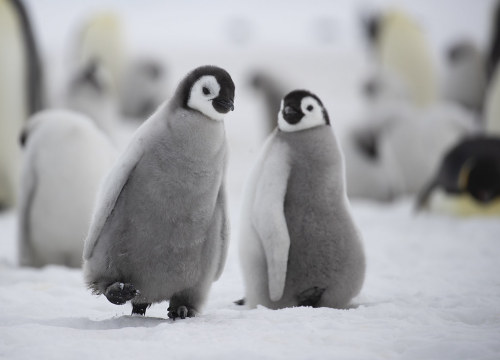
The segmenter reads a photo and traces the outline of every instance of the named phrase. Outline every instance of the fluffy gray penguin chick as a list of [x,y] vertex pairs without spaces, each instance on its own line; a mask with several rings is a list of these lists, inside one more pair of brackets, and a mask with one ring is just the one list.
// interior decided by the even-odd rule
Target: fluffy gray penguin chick
[[192,71],[180,83],[172,99],[162,105],[137,131],[128,147],[104,181],[84,249],[84,276],[89,288],[96,294],[104,294],[110,302],[119,305],[131,300],[133,307],[132,314],[145,314],[147,307],[154,303],[170,300],[168,316],[173,319],[195,316],[203,304],[213,281],[217,280],[223,269],[229,240],[224,183],[227,148],[223,118],[233,107],[235,87],[230,75],[223,69],[212,66],[203,66]]
[[252,308],[260,304],[273,309],[296,306],[331,307],[344,308],[360,290],[364,279],[365,269],[365,259],[360,235],[352,219],[346,194],[342,153],[330,125],[328,114],[319,98],[308,91],[295,90],[284,97],[278,116],[278,129],[273,132],[268,139],[250,177],[241,219],[240,254],[246,292],[246,303]]

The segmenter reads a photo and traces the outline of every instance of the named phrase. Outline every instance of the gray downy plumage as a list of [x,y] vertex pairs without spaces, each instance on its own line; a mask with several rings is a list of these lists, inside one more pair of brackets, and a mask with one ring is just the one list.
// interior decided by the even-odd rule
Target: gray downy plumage
[[221,274],[225,260],[229,238],[224,185],[227,146],[222,118],[228,111],[233,109],[234,85],[228,73],[218,67],[206,66],[195,69],[181,81],[172,99],[157,110],[138,130],[127,149],[104,183],[84,250],[84,273],[87,284],[96,294],[105,294],[112,303],[121,304],[132,299],[133,313],[143,314],[150,304],[170,299],[169,318],[192,316],[200,311],[211,285]]
[[279,115],[278,128],[269,138],[254,169],[249,185],[243,209],[240,255],[245,283],[247,304],[252,308],[260,304],[273,309],[294,306],[334,307],[339,308],[347,306],[353,297],[359,293],[364,279],[365,261],[360,235],[352,219],[346,194],[342,153],[329,124],[328,116],[320,100],[314,95],[305,91],[294,91],[284,98]]

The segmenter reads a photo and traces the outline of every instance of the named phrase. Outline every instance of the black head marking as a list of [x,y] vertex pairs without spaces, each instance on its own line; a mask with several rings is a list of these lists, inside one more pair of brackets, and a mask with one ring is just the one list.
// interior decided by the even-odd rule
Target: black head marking
[[[306,90],[296,90],[289,93],[284,97],[283,102],[283,108],[282,113],[284,120],[291,124],[297,124],[301,120],[304,115],[301,108],[301,104],[302,100],[306,97],[311,97],[315,99],[321,106],[326,125],[330,125],[330,122],[328,114],[323,104],[319,98],[314,94]],[[313,109],[306,108],[307,111],[312,111]]]
[[204,76],[214,76],[219,84],[220,86],[220,91],[218,96],[211,102],[216,110],[221,113],[226,113],[234,108],[233,105],[235,93],[235,86],[229,73],[223,69],[215,66],[208,65],[199,67],[190,72],[181,82],[178,87],[175,95],[180,101],[180,105],[188,110],[188,103],[192,87],[197,80]]
[[479,202],[484,203],[488,203],[500,195],[500,169],[498,159],[491,157],[485,157],[476,160],[471,166],[468,176],[466,188],[469,193]]

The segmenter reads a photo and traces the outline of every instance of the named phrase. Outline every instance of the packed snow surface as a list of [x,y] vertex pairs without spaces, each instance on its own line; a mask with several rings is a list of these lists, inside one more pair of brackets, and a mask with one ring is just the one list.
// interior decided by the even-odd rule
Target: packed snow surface
[[173,321],[167,318],[167,303],[153,305],[147,312],[147,317],[130,316],[131,305],[114,306],[104,297],[95,297],[84,287],[81,271],[51,265],[40,270],[15,267],[6,252],[13,254],[14,214],[1,216],[2,261],[0,273],[0,359],[81,359],[98,358],[121,359],[132,358],[203,359],[319,359],[323,358],[358,359],[498,359],[500,355],[500,250],[498,243],[500,220],[475,218],[461,219],[435,215],[413,215],[410,201],[401,201],[394,206],[353,203],[353,212],[363,233],[368,265],[365,285],[351,308],[342,310],[323,308],[293,308],[274,311],[262,307],[252,310],[233,304],[243,293],[236,244],[232,244],[224,275],[213,287],[207,304],[202,314],[195,318]]

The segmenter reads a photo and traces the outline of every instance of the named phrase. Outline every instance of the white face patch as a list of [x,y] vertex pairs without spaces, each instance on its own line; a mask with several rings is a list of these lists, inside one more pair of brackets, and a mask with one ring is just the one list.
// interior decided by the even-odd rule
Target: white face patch
[[213,107],[212,102],[219,94],[220,90],[220,86],[215,77],[210,75],[205,75],[196,81],[192,87],[187,105],[192,109],[199,111],[211,119],[218,121],[223,120],[225,114],[220,113]]
[[281,131],[288,132],[293,132],[303,130],[314,127],[322,125],[326,125],[326,122],[321,105],[313,97],[307,96],[302,99],[301,104],[301,110],[304,114],[301,120],[296,124],[291,124],[286,121],[283,117],[282,113],[283,109],[283,101],[282,101],[280,109],[278,116],[278,127]]

